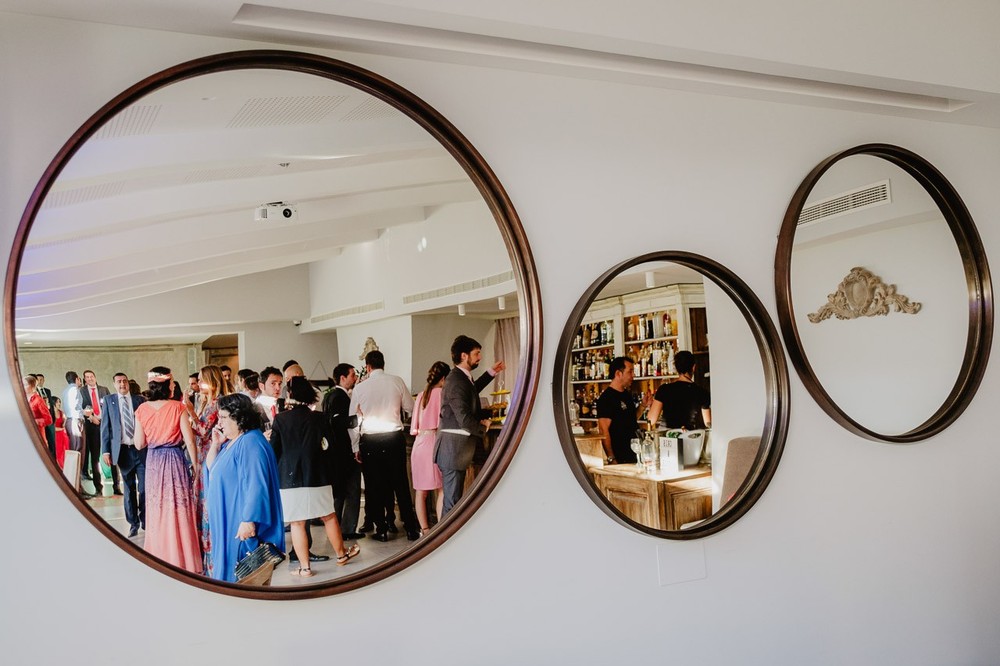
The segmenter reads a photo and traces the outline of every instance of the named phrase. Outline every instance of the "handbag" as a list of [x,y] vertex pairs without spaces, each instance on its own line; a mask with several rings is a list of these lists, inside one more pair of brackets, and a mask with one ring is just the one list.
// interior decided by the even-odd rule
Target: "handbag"
[[285,554],[274,544],[267,542],[258,542],[257,546],[238,561],[234,569],[237,583],[251,585],[268,585],[275,566],[285,560]]

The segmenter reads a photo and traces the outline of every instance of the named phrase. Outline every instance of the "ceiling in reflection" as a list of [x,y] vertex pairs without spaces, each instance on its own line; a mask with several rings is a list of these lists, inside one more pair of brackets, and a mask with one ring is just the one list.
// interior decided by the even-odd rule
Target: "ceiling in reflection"
[[[15,314],[19,340],[54,344],[85,341],[89,344],[140,342],[156,334],[157,343],[193,343],[205,339],[203,316],[185,331],[185,302],[275,288],[287,296],[268,300],[268,311],[249,314],[249,320],[309,320],[311,299],[288,286],[300,284],[308,292],[309,265],[387,236],[395,228],[418,224],[446,205],[483,203],[479,192],[452,156],[419,125],[389,105],[351,87],[316,76],[285,71],[249,70],[201,76],[162,88],[136,102],[92,136],[70,162],[46,197],[30,233],[21,266]],[[506,293],[506,310],[517,311],[512,281],[464,304],[469,315],[498,313],[497,293]],[[134,314],[137,306],[144,309],[167,308],[177,317],[169,332],[144,330]],[[267,221],[258,220],[257,208],[272,201],[292,204],[293,217],[273,216]],[[455,306],[429,300],[418,312],[455,312]],[[229,314],[217,326],[237,324]]]

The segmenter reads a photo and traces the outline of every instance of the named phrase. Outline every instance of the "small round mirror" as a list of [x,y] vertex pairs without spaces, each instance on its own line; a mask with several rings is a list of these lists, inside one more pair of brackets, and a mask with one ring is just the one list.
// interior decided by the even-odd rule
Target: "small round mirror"
[[553,382],[556,423],[564,453],[583,489],[610,517],[637,531],[669,539],[690,539],[718,532],[744,514],[762,494],[777,466],[785,440],[788,415],[788,375],[776,329],[756,296],[736,275],[710,259],[690,253],[663,251],[638,257],[611,268],[588,289],[574,309],[561,336]]
[[779,320],[793,363],[810,393],[827,413],[850,431],[873,440],[911,442],[926,438],[946,428],[967,407],[985,371],[992,334],[992,299],[988,265],[975,225],[956,191],[934,167],[915,154],[891,145],[864,145],[833,155],[815,168],[802,183],[789,206],[780,235],[775,265]]

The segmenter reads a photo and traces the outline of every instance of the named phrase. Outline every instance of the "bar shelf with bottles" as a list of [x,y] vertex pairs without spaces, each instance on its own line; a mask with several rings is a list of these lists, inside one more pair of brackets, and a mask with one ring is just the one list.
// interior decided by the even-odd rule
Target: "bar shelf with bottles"
[[[567,391],[577,406],[578,419],[588,432],[596,425],[596,401],[611,381],[608,365],[615,356],[625,355],[633,359],[635,379],[631,388],[638,405],[645,395],[651,395],[661,383],[677,377],[674,359],[676,352],[682,349],[692,350],[692,310],[704,309],[704,290],[702,284],[674,284],[594,301],[585,315],[574,339],[571,354],[570,375],[567,379]],[[643,413],[640,423],[645,421]]]
[[592,382],[610,382],[609,365],[615,354],[614,319],[606,319],[601,321],[587,322],[580,326],[574,338],[570,371],[570,380],[575,384],[586,384]]

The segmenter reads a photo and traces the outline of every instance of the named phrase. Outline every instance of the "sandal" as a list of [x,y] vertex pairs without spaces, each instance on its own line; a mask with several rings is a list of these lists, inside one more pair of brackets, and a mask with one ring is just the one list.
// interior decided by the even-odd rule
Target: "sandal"
[[304,568],[300,567],[296,570],[289,571],[291,575],[305,578],[306,577],[311,577],[315,575],[310,568]]
[[360,546],[355,542],[349,549],[345,551],[344,555],[337,557],[336,562],[338,566],[346,565],[350,559],[356,556],[360,553]]

